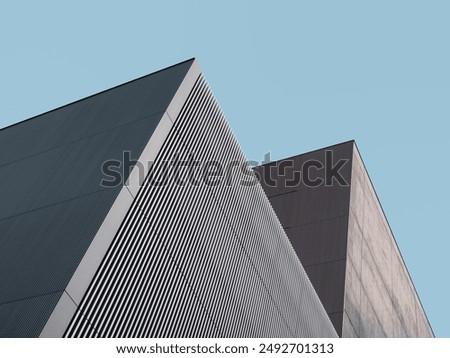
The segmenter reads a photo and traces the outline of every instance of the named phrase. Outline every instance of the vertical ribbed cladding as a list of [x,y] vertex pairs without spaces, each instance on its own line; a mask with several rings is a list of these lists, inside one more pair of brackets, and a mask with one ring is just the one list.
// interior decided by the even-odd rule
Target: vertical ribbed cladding
[[[283,337],[293,336],[314,337],[335,337],[335,332],[320,302],[253,172],[249,170],[239,146],[204,79],[200,75],[162,148],[99,268],[66,332],[65,337]],[[206,185],[202,171],[212,160],[232,175],[222,175],[220,185]],[[245,186],[241,181],[253,180],[253,185]],[[240,166],[230,170],[230,163]],[[182,184],[179,180],[191,182]]]

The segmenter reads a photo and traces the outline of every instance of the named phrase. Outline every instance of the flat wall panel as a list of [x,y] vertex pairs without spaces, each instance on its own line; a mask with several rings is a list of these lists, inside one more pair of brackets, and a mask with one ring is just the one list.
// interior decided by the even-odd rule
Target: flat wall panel
[[327,220],[305,224],[300,226],[290,227],[285,230],[303,265],[305,266],[344,259],[346,258],[346,238],[348,226],[348,220],[347,216],[343,216]]
[[321,149],[284,159],[254,168],[266,193],[269,198],[278,195],[309,188],[304,178],[314,181],[318,179],[325,179],[325,169],[327,165],[326,155],[325,151],[328,150],[332,153],[331,156],[332,161],[329,162],[329,168],[333,167],[341,160],[345,161],[339,171],[343,178],[350,182],[352,170],[351,163],[353,147],[353,142],[347,142],[340,145]]
[[0,281],[2,288],[0,292],[0,304],[6,302],[42,295],[57,291],[63,291],[67,285],[74,271],[117,195],[117,190],[110,189],[57,204],[6,219],[0,220]]
[[349,205],[349,187],[335,186],[326,187],[321,186],[316,188],[312,188],[308,190],[301,190],[277,196],[271,197],[270,201],[274,209],[277,213],[284,228],[288,228],[314,222],[328,220],[334,218],[348,215]]
[[7,338],[26,337],[35,337],[39,335],[46,322],[47,318],[56,304],[62,292],[53,292],[53,293],[11,302],[0,304],[0,337]]

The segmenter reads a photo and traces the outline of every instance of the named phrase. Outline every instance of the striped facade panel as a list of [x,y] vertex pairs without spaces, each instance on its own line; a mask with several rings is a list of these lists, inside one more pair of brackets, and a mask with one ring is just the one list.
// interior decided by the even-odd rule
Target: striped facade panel
[[142,186],[65,333],[67,337],[336,337],[335,332],[305,272],[255,176],[248,165],[239,146],[204,79],[200,75]]

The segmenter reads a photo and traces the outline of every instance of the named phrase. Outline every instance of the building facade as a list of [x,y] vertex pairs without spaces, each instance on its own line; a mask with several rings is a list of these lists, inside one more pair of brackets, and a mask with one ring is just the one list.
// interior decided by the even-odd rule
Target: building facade
[[336,337],[336,333],[321,302],[277,217],[226,122],[195,60],[190,60],[0,130],[0,175],[4,184],[0,189],[0,337]]
[[432,337],[433,333],[355,144],[349,142],[253,168],[249,167],[243,154],[195,60],[189,60],[0,130],[0,272],[0,337]]
[[434,335],[384,213],[355,143],[350,141],[344,143],[267,164],[255,169],[269,199],[340,337],[433,337]]

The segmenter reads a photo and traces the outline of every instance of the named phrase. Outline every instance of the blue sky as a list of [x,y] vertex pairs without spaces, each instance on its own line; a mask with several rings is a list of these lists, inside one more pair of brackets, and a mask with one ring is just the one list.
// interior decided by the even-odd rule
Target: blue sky
[[356,140],[437,337],[450,337],[450,290],[448,284],[450,241],[448,231],[450,189],[448,183],[450,175],[448,142],[450,113],[450,20],[450,1],[434,1],[273,1],[163,1],[79,1],[66,4],[60,1],[26,1],[2,2],[0,6],[0,128],[191,57],[197,57],[206,76],[247,156],[253,160],[262,160],[265,152],[270,151],[274,160],[352,139]]

